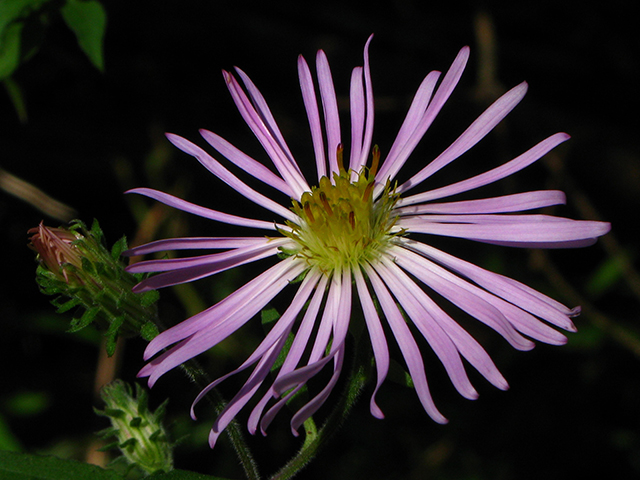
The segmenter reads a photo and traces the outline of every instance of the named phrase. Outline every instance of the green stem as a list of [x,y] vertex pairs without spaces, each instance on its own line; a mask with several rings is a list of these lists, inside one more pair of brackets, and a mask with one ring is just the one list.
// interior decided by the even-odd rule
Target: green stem
[[[225,433],[228,437],[235,451],[239,461],[245,473],[247,480],[260,480],[260,476],[258,466],[248,445],[247,445],[243,431],[240,425],[236,420],[232,420],[226,428]],[[191,359],[181,366],[186,375],[200,388],[204,389],[210,382],[207,378],[207,375],[195,360]],[[226,402],[218,390],[213,388],[206,397],[215,410],[216,414],[220,414],[226,405]],[[216,397],[211,399],[211,394]]]
[[366,369],[358,350],[356,347],[356,352],[353,356],[350,373],[340,399],[329,415],[322,427],[318,431],[312,418],[307,419],[304,424],[306,435],[305,441],[299,452],[289,462],[270,478],[270,480],[286,480],[294,477],[315,457],[320,450],[340,427],[358,398],[366,382]]

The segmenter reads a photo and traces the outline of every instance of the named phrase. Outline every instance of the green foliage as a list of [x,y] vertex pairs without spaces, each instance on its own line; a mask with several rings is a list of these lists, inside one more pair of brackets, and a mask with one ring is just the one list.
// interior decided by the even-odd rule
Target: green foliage
[[43,32],[59,12],[67,25],[74,33],[80,47],[95,67],[102,71],[104,67],[103,51],[103,41],[106,25],[106,12],[100,3],[95,0],[68,0],[64,2],[56,0],[2,0],[0,4],[0,81],[12,75],[19,65],[30,58],[38,49],[44,37]]
[[633,258],[626,252],[622,252],[615,256],[607,258],[596,270],[589,279],[586,285],[586,289],[588,294],[593,297],[598,297],[611,290],[622,278],[625,272],[625,268],[629,265],[633,264]]
[[[74,460],[62,459],[51,456],[44,456],[4,451],[0,451],[0,477],[4,480],[122,480],[127,478],[113,471],[101,468],[97,466],[79,462]],[[173,470],[169,472],[158,472],[146,477],[151,480],[226,480],[219,477],[215,477],[183,470]]]
[[52,22],[61,17],[75,35],[81,49],[93,65],[100,71],[104,71],[103,43],[106,26],[106,13],[101,3],[96,0],[0,0],[0,77],[21,121],[25,122],[27,117],[25,100],[19,85],[10,78],[21,64],[27,61],[37,52],[45,38],[46,30]]
[[76,36],[80,47],[97,69],[101,71],[104,71],[103,46],[103,41],[106,24],[106,14],[103,7],[98,1],[92,0],[68,0],[61,9],[62,15],[66,23]]

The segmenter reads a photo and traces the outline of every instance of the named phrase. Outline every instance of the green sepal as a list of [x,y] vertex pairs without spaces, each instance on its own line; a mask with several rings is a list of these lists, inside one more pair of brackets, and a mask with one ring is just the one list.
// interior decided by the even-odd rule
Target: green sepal
[[114,243],[111,250],[111,256],[114,261],[119,259],[124,251],[128,249],[127,241],[125,236],[124,236]]
[[154,323],[149,321],[144,324],[141,328],[140,332],[141,336],[144,340],[150,341],[158,335],[159,333],[158,327]]
[[101,415],[120,419],[125,417],[126,416],[126,412],[124,410],[106,407]]
[[123,442],[118,445],[120,449],[133,449],[139,441],[135,438],[129,438]]
[[100,307],[95,307],[85,311],[84,313],[79,319],[75,318],[71,320],[69,330],[68,328],[67,332],[72,333],[76,332],[84,328],[90,324],[95,318],[100,311]]
[[151,290],[140,295],[140,303],[144,308],[149,307],[156,303],[159,300],[160,296],[159,292],[156,290]]
[[58,299],[63,298],[61,297],[57,297],[59,298],[53,300],[52,303],[55,306],[57,306],[56,313],[62,313],[66,312],[82,303],[79,300],[74,298],[60,304],[56,303]]
[[134,428],[138,428],[142,425],[143,419],[140,417],[136,417],[131,420],[130,419],[129,426],[130,426]]
[[102,452],[107,452],[111,450],[114,450],[119,449],[119,444],[118,440],[113,442],[109,443],[98,449],[96,450]]

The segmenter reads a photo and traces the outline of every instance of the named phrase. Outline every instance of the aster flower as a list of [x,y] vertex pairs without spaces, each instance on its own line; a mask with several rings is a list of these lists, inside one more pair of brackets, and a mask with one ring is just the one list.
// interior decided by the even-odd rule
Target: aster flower
[[[298,60],[299,79],[315,154],[317,177],[310,186],[288,146],[262,94],[242,70],[222,74],[240,114],[268,154],[275,172],[210,131],[200,130],[205,141],[236,167],[272,188],[274,199],[248,186],[202,148],[174,134],[166,135],[175,146],[193,157],[235,191],[268,211],[263,220],[241,217],[199,206],[148,187],[130,190],[187,212],[223,223],[251,228],[256,236],[166,239],[131,249],[130,255],[141,255],[167,250],[212,249],[220,252],[194,257],[144,261],[128,267],[131,272],[160,272],[136,285],[139,292],[189,282],[272,256],[273,265],[215,305],[156,336],[147,347],[144,358],[151,361],[138,373],[152,385],[166,372],[218,344],[245,324],[287,287],[297,289],[290,304],[253,353],[237,369],[211,383],[197,396],[194,405],[210,390],[234,374],[253,367],[247,381],[214,422],[209,439],[212,448],[222,430],[261,388],[283,350],[287,353],[275,377],[248,417],[249,432],[264,431],[286,402],[324,367],[333,369],[327,385],[291,417],[293,434],[326,401],[339,378],[347,352],[345,341],[353,311],[362,311],[372,346],[377,378],[369,403],[372,416],[383,418],[375,397],[390,368],[389,342],[391,334],[399,347],[424,410],[437,422],[445,423],[430,394],[423,360],[413,330],[423,336],[441,361],[456,390],[471,400],[478,396],[466,373],[463,358],[497,388],[507,389],[507,383],[483,347],[430,297],[433,291],[497,332],[517,350],[532,349],[534,340],[555,345],[564,344],[567,338],[553,327],[575,332],[571,318],[579,313],[517,281],[483,269],[428,245],[430,235],[456,237],[480,242],[531,248],[587,246],[609,230],[610,224],[520,212],[566,203],[562,191],[536,191],[475,200],[448,200],[456,195],[492,183],[524,169],[570,137],[562,132],[551,136],[512,160],[496,168],[447,186],[433,188],[424,181],[477,144],[523,99],[528,86],[524,82],[504,94],[473,122],[450,146],[406,182],[399,184],[395,178],[453,91],[467,63],[469,48],[463,47],[442,79],[436,70],[428,74],[420,86],[394,142],[384,159],[373,144],[374,102],[368,52],[371,37],[364,47],[364,65],[353,69],[350,85],[350,138],[347,161],[332,74],[324,51],[316,56],[317,92],[310,69],[302,55]],[[294,341],[284,349],[291,334]]]

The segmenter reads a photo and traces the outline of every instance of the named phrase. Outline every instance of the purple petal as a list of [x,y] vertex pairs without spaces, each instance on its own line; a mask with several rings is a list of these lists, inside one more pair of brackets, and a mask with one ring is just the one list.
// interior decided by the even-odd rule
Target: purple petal
[[374,101],[369,58],[369,47],[373,37],[373,33],[368,39],[365,45],[364,52],[364,78],[365,88],[366,114],[364,135],[360,149],[361,153],[361,160],[356,164],[360,167],[366,165],[370,150],[372,141],[374,124]]
[[[460,353],[484,376],[494,385],[499,388],[505,390],[508,388],[507,382],[497,369],[489,356],[479,343],[465,330],[447,314],[420,288],[403,272],[391,262],[387,262],[386,265],[405,284],[410,286],[411,293],[426,311],[429,315],[431,320],[435,320],[442,328],[453,342]],[[420,315],[413,320],[418,324],[426,321]]]
[[266,298],[265,303],[278,294],[290,281],[294,279],[304,271],[305,265],[293,257],[289,257],[270,268],[210,308],[180,323],[156,336],[147,346],[144,356],[145,360],[149,359],[168,346],[190,337],[194,334],[208,328],[216,328],[238,312],[245,313],[247,304],[253,309],[254,304],[259,303],[256,299]]
[[384,414],[375,401],[376,394],[387,376],[389,368],[389,351],[385,335],[376,309],[360,269],[354,269],[354,273],[358,294],[363,311],[374,355],[377,372],[377,382],[373,393],[370,400],[370,411],[373,416],[380,419],[384,418]]
[[276,175],[266,167],[237,148],[221,137],[214,133],[201,128],[200,133],[205,140],[214,148],[225,157],[247,173],[287,195],[292,197],[293,193],[289,185],[280,177]]
[[[289,351],[283,363],[278,372],[276,380],[289,373],[295,369],[303,355],[305,351],[314,328],[316,319],[324,296],[326,286],[328,279],[324,274],[320,279],[313,297],[304,315],[299,328],[295,336]],[[266,429],[280,409],[286,404],[288,400],[295,392],[290,392],[285,398],[278,402],[264,415],[260,422],[260,418],[265,407],[269,400],[278,396],[272,384],[268,391],[252,411],[248,423],[248,428],[251,433],[255,433],[259,420],[261,431],[265,436]]]
[[323,140],[323,136],[315,89],[309,67],[307,63],[302,56],[298,56],[298,68],[299,80],[304,103],[309,123],[316,160],[318,180],[326,175],[326,163]]
[[269,108],[267,103],[257,87],[253,83],[247,75],[240,68],[236,67],[235,70],[241,78],[246,88],[257,111],[271,133],[276,138],[278,145],[284,154],[286,159],[290,162],[294,169],[302,176],[302,172],[290,151]]
[[301,196],[303,192],[310,190],[305,180],[289,158],[275,137],[273,132],[265,125],[264,120],[255,109],[237,81],[228,71],[223,73],[227,86],[238,109],[245,121],[261,144],[271,159],[280,174],[290,187],[296,197]]
[[576,241],[589,241],[607,233],[610,229],[610,224],[604,222],[590,221],[580,221],[562,218],[539,215],[524,216],[495,216],[491,219],[483,218],[476,219],[482,221],[486,219],[487,223],[455,224],[437,223],[425,220],[421,217],[403,217],[396,223],[400,227],[405,228],[410,232],[447,236],[494,243],[499,242],[513,246],[520,246],[528,248],[538,245],[542,248],[553,248],[574,247]]
[[394,211],[402,215],[410,215],[430,213],[471,214],[504,213],[523,211],[557,205],[566,204],[566,197],[563,192],[555,190],[545,190],[543,191],[535,191],[503,196],[483,199],[443,203],[431,203],[416,205],[410,205],[398,208]]
[[442,424],[447,423],[447,419],[438,411],[430,394],[421,353],[406,323],[386,287],[371,266],[365,266],[365,270],[376,294],[378,300],[402,353],[414,384],[419,398],[425,410],[434,421]]
[[233,251],[196,257],[173,259],[152,260],[135,263],[127,268],[130,273],[151,272],[168,272],[147,278],[139,283],[133,288],[134,292],[139,293],[193,281],[225,271],[229,269],[275,255],[280,252],[277,245],[266,245],[261,247],[253,247],[233,250]]
[[[388,179],[393,179],[395,175],[408,158],[422,138],[453,91],[460,78],[468,60],[470,50],[467,46],[460,50],[429,105],[417,124],[411,130],[411,134],[407,140],[402,142],[401,147],[395,156],[389,155],[384,164],[390,163],[390,167],[389,172],[375,176],[383,186]],[[434,75],[433,71],[430,75]]]
[[473,290],[460,282],[458,278],[443,269],[427,263],[425,259],[402,248],[395,248],[389,253],[395,256],[396,263],[452,303],[493,329],[501,335],[515,348],[519,350],[529,350],[534,347],[533,342],[521,336],[501,311],[480,297],[480,289]]
[[263,244],[267,241],[272,241],[267,237],[183,237],[181,238],[165,239],[152,242],[131,248],[123,253],[124,256],[136,256],[163,251],[197,249],[217,249],[238,248]]
[[330,172],[338,172],[337,155],[337,148],[341,144],[340,125],[336,96],[330,68],[325,54],[321,49],[316,56],[316,64],[318,83],[320,91],[325,121],[325,129],[327,137],[327,144]]
[[351,78],[350,101],[351,127],[351,147],[349,168],[355,172],[359,172],[361,166],[362,146],[365,117],[365,108],[364,89],[362,77],[362,67],[357,67],[353,69]]
[[[394,249],[397,264],[418,278],[453,303],[492,328],[504,335],[498,328],[502,327],[505,323],[497,324],[492,321],[491,316],[485,316],[486,309],[497,314],[508,322],[509,326],[535,339],[546,343],[558,345],[566,343],[566,337],[523,310],[461,279],[450,272],[420,256],[407,250]],[[526,340],[524,344],[520,342],[512,345],[521,350],[527,350],[533,348],[533,342]],[[518,335],[515,339],[523,339]],[[508,341],[511,337],[505,337]]]
[[246,227],[273,230],[280,228],[287,228],[283,225],[279,225],[272,222],[250,219],[220,212],[200,206],[194,204],[169,194],[156,190],[148,188],[135,188],[124,193],[136,193],[151,198],[174,208],[206,218],[224,223]]
[[403,309],[411,319],[441,361],[454,386],[463,397],[470,399],[476,399],[478,394],[468,378],[457,348],[441,327],[420,304],[415,297],[419,289],[409,277],[400,273],[396,266],[394,270],[392,262],[384,261],[374,266],[376,271],[399,302]]
[[557,133],[539,143],[521,155],[502,165],[484,173],[462,181],[443,187],[411,196],[402,198],[398,201],[398,206],[404,206],[446,197],[478,188],[489,184],[509,176],[532,164],[557,146],[570,138],[566,133]]
[[515,280],[483,269],[473,264],[460,259],[422,243],[408,240],[404,242],[404,246],[425,256],[470,279],[483,288],[525,310],[555,325],[570,331],[576,330],[570,319],[574,311],[543,294]]
[[408,157],[408,155],[398,156],[399,152],[406,148],[408,140],[418,128],[428,106],[437,82],[440,76],[440,72],[436,71],[431,71],[424,79],[416,92],[404,121],[386,158],[376,177],[380,183],[386,183],[386,178],[393,179]]
[[212,173],[239,193],[258,205],[262,206],[290,221],[296,222],[300,219],[290,209],[286,208],[252,189],[239,179],[201,148],[181,137],[173,134],[167,134],[167,138],[178,148],[195,158]]
[[508,115],[511,111],[522,99],[526,93],[527,89],[527,83],[523,83],[515,87],[501,97],[495,102],[472,123],[459,138],[455,140],[446,150],[419,172],[398,188],[399,193],[403,193],[414,187],[470,149],[489,133],[498,123]]

